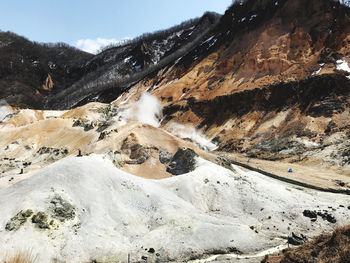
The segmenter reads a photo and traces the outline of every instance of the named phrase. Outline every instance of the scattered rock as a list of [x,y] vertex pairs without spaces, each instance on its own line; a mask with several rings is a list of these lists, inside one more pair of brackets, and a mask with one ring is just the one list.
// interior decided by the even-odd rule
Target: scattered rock
[[195,169],[196,163],[195,157],[199,156],[192,149],[180,147],[173,157],[172,158],[170,163],[166,171],[174,175],[179,175],[187,173],[192,171]]
[[102,132],[106,129],[112,124],[108,122],[102,122],[98,124],[98,127],[96,131],[98,132]]
[[57,195],[51,200],[51,202],[49,203],[53,204],[53,217],[57,218],[58,219],[62,222],[63,222],[66,220],[73,220],[75,217],[75,208],[68,202],[64,200],[61,196]]
[[336,180],[332,180],[339,186],[344,187],[345,185],[346,184],[342,181],[337,179]]
[[41,229],[49,229],[50,227],[48,219],[48,215],[46,213],[42,212],[39,212],[33,216],[32,219],[32,223],[33,223],[38,227]]
[[73,127],[75,127],[79,126],[84,128],[84,131],[88,131],[94,128],[94,123],[89,121],[85,119],[79,119],[75,121],[74,120]]
[[336,223],[336,220],[333,215],[329,214],[328,211],[325,210],[324,212],[318,211],[317,214],[319,216],[324,220],[325,220],[331,223]]
[[23,162],[23,166],[26,167],[32,164],[32,162]]
[[6,225],[5,229],[8,231],[15,231],[19,229],[27,220],[33,213],[33,211],[29,209],[28,209],[24,211],[22,210],[18,213],[12,218],[10,220]]
[[162,164],[166,164],[170,162],[172,158],[172,154],[168,151],[165,149],[161,149],[159,152],[159,160]]
[[119,109],[118,105],[112,104],[110,104],[105,107],[98,108],[97,111],[98,113],[102,114],[102,118],[107,122],[108,121],[112,118],[118,115],[118,109]]
[[304,209],[303,214],[306,218],[307,217],[312,218],[312,219],[317,218],[317,213],[315,211],[305,210]]
[[126,139],[124,139],[121,149],[124,153],[128,155],[131,160],[125,162],[128,164],[141,164],[145,162],[149,157],[150,156],[147,150],[143,145],[139,144],[135,134],[131,133]]
[[295,245],[300,245],[306,242],[307,240],[306,236],[305,236],[302,234],[298,235],[293,232],[292,231],[292,236],[288,237],[288,244]]
[[106,136],[106,132],[101,132],[99,136],[98,140],[103,140]]
[[131,152],[129,157],[133,160],[127,161],[128,164],[141,164],[145,162],[149,157],[149,155],[145,148],[141,145],[139,144],[135,144],[130,147]]
[[64,148],[60,148],[60,149],[48,147],[43,146],[43,147],[40,148],[37,152],[37,153],[41,155],[44,154],[51,154],[56,156],[60,156],[64,155],[63,156],[68,154],[68,149]]

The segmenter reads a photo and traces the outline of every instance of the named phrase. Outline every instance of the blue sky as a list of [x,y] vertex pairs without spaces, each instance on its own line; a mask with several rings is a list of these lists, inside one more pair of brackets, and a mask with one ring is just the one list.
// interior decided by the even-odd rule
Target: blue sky
[[144,33],[167,28],[180,23],[185,20],[201,16],[206,11],[214,11],[222,14],[231,3],[233,0],[113,0],[52,0],[48,1],[40,0],[0,0],[0,30],[6,31],[9,30],[33,40],[41,42],[65,42],[76,47],[78,42],[80,48],[84,49],[84,44],[92,50],[96,44],[101,45],[127,38],[132,38]]

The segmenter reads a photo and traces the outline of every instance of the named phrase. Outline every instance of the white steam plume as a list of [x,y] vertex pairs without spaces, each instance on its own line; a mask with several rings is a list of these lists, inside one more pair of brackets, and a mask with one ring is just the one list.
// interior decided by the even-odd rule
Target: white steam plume
[[162,106],[156,97],[147,92],[143,92],[141,95],[140,99],[136,102],[135,115],[136,120],[137,120],[143,123],[149,124],[153,126],[158,127],[160,126],[159,118],[161,117],[162,113]]
[[170,133],[174,135],[183,139],[187,139],[201,148],[208,151],[212,151],[216,149],[217,149],[217,145],[213,143],[203,134],[198,130],[191,126],[187,125],[182,125],[177,123],[171,122],[166,128]]
[[[160,119],[162,115],[162,107],[156,96],[152,95],[147,92],[143,92],[141,95],[139,100],[131,104],[131,117],[143,123],[149,124],[156,127],[159,127],[161,123]],[[186,140],[186,139],[192,143],[205,150],[210,151],[217,149],[217,145],[213,143],[203,134],[198,130],[191,126],[187,125],[188,126],[183,125],[173,122],[166,125],[165,129],[173,135]]]

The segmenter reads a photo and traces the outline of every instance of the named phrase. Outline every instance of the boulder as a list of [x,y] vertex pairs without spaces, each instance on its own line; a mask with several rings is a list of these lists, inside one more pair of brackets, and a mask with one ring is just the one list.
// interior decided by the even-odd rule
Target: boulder
[[195,169],[196,163],[195,157],[199,155],[192,150],[192,149],[180,147],[172,158],[169,165],[168,166],[166,171],[174,175],[179,175],[187,173],[192,171]]

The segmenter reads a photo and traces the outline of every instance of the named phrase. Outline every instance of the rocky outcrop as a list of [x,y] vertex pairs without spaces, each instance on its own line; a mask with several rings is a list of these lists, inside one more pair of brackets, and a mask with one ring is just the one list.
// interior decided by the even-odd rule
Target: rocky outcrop
[[180,147],[173,157],[171,159],[166,171],[174,175],[179,175],[184,174],[190,172],[194,170],[196,166],[196,158],[198,155],[192,149]]
[[145,162],[150,156],[146,147],[138,143],[138,139],[134,133],[131,133],[123,142],[121,148],[122,152],[125,154],[129,156],[129,160],[126,161],[127,164],[141,164]]

